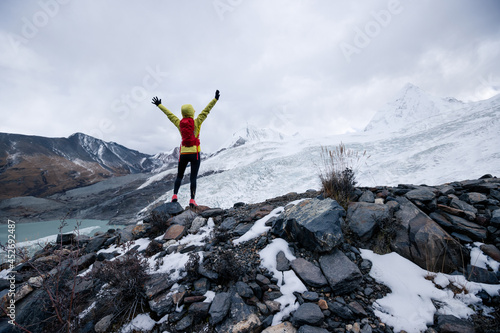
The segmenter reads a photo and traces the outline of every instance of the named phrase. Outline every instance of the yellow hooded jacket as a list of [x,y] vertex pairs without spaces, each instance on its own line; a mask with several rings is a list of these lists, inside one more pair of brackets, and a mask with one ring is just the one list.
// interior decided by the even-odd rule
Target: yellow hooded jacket
[[[209,113],[218,100],[214,98],[203,110],[197,117],[194,121],[195,131],[195,137],[199,138],[200,131],[201,125],[207,117]],[[161,104],[157,105],[167,116],[172,123],[177,127],[180,133],[180,119],[170,111],[166,107]],[[183,118],[189,117],[194,118],[195,111],[191,104],[186,104],[181,106],[181,111]],[[200,152],[200,146],[193,146],[189,147],[181,146],[180,153],[183,154],[193,154]]]

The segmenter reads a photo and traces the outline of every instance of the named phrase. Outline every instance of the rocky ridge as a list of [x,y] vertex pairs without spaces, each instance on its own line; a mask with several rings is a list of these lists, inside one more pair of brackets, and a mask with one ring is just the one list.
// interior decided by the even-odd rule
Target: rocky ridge
[[[496,261],[500,261],[500,179],[485,175],[482,179],[456,182],[437,186],[403,184],[395,187],[357,188],[355,196],[346,211],[334,201],[313,190],[300,194],[292,193],[256,204],[235,203],[231,209],[200,207],[196,210],[184,209],[177,203],[166,203],[154,209],[144,223],[96,235],[92,238],[60,235],[57,244],[47,246],[15,269],[17,310],[16,320],[33,332],[57,332],[68,321],[58,322],[48,291],[60,290],[59,315],[71,318],[72,332],[113,332],[132,328],[131,323],[148,328],[147,332],[289,332],[312,333],[341,332],[394,332],[392,328],[374,315],[374,303],[392,291],[370,276],[371,262],[362,258],[359,249],[370,249],[378,253],[396,252],[431,272],[444,272],[464,275],[471,281],[498,285],[499,272],[464,264],[470,255],[468,244],[482,242],[481,250]],[[484,304],[495,309],[489,317],[479,312],[468,320],[439,314],[425,332],[496,332],[500,318],[500,297],[478,293]],[[307,288],[292,295],[297,304],[287,312],[285,284],[292,282],[292,271]],[[261,252],[285,240],[289,246],[275,254],[275,266],[269,267]],[[4,316],[0,321],[0,332],[15,331]],[[9,283],[0,279],[0,296],[5,302]],[[256,229],[255,237],[246,240],[241,237]]]

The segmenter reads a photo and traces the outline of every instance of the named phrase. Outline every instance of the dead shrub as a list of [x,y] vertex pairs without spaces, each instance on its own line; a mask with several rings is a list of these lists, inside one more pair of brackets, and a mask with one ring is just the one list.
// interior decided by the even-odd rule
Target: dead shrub
[[132,320],[139,311],[144,311],[147,301],[147,297],[145,292],[144,283],[148,276],[146,272],[148,268],[147,262],[144,258],[140,258],[135,251],[128,251],[126,254],[111,261],[106,261],[93,271],[94,279],[98,279],[102,282],[107,284],[117,292],[113,295],[114,309],[114,317],[120,317],[123,321]]
[[361,161],[368,158],[365,151],[362,153],[349,149],[341,142],[334,150],[330,150],[322,146],[321,155],[322,166],[319,167],[320,172],[319,176],[321,183],[324,195],[335,200],[346,210],[353,195],[356,183],[355,174]]
[[218,283],[226,283],[232,281],[238,281],[239,278],[247,273],[248,269],[244,263],[237,259],[233,251],[226,251],[222,250],[218,251],[208,258],[206,262],[206,267],[218,274]]
[[193,282],[199,278],[198,268],[199,268],[200,257],[198,253],[190,253],[189,258],[185,265],[185,271],[187,275],[186,274],[185,280]]
[[168,214],[160,213],[156,212],[152,212],[147,220],[143,222],[148,223],[151,225],[151,229],[149,233],[150,237],[154,237],[166,232],[166,231],[170,225],[168,221],[170,217]]

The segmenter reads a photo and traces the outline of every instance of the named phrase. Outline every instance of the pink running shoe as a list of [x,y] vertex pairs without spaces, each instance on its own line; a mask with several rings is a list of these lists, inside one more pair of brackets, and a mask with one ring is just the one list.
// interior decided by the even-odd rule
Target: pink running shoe
[[176,194],[175,193],[172,197],[171,203],[172,202],[177,202],[178,200],[178,198]]
[[198,206],[195,201],[194,199],[190,199],[190,204],[189,202],[190,207],[191,207],[193,208]]

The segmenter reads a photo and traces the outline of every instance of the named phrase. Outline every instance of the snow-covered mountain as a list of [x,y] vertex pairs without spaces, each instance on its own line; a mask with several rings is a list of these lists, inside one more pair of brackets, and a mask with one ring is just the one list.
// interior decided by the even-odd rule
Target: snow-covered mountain
[[81,133],[76,133],[66,138],[52,138],[14,134],[0,133],[0,180],[1,188],[0,199],[27,195],[44,196],[66,190],[91,184],[113,176],[119,176],[130,174],[148,172],[166,163],[152,156],[135,151],[113,142],[106,142]]
[[[257,202],[293,191],[298,192],[319,188],[318,169],[322,166],[321,155],[322,146],[333,148],[342,142],[351,150],[367,154],[354,165],[359,185],[366,186],[394,185],[405,183],[434,185],[452,181],[476,178],[488,173],[500,177],[500,99],[499,95],[484,101],[467,103],[451,98],[441,98],[430,95],[414,85],[408,84],[397,95],[394,100],[379,110],[364,132],[352,133],[313,140],[306,140],[294,137],[285,137],[267,130],[253,131],[247,128],[237,132],[225,149],[203,161],[200,172],[213,174],[198,180],[198,203],[213,206],[229,207],[237,201]],[[180,189],[180,200],[188,201],[187,191]],[[171,195],[169,191],[157,201],[168,200]],[[240,144],[235,144],[235,138],[241,138]]]
[[153,156],[152,159],[155,163],[155,168],[151,171],[155,172],[159,172],[172,167],[177,163],[179,159],[180,147],[176,147],[171,150],[172,151],[166,152],[158,153]]
[[238,131],[234,133],[230,139],[223,144],[220,150],[225,149],[237,147],[245,144],[258,142],[273,141],[281,141],[285,140],[286,136],[284,134],[269,128],[259,128],[255,126],[247,124],[247,126],[238,130]]
[[397,95],[395,99],[387,104],[376,112],[370,123],[366,126],[365,131],[370,132],[392,132],[414,130],[423,130],[440,124],[452,118],[457,118],[454,112],[465,107],[466,103],[460,101],[454,98],[441,98],[430,95],[415,85],[408,83],[403,88]]
[[105,142],[99,139],[80,133],[76,133],[65,139],[54,141],[53,148],[57,145],[61,145],[61,150],[55,148],[54,152],[58,153],[70,160],[80,159],[92,162],[96,162],[103,167],[110,170],[117,169],[125,169],[130,173],[137,173],[151,170],[155,165],[150,155],[144,154],[134,150],[129,149],[123,146],[113,142]]

